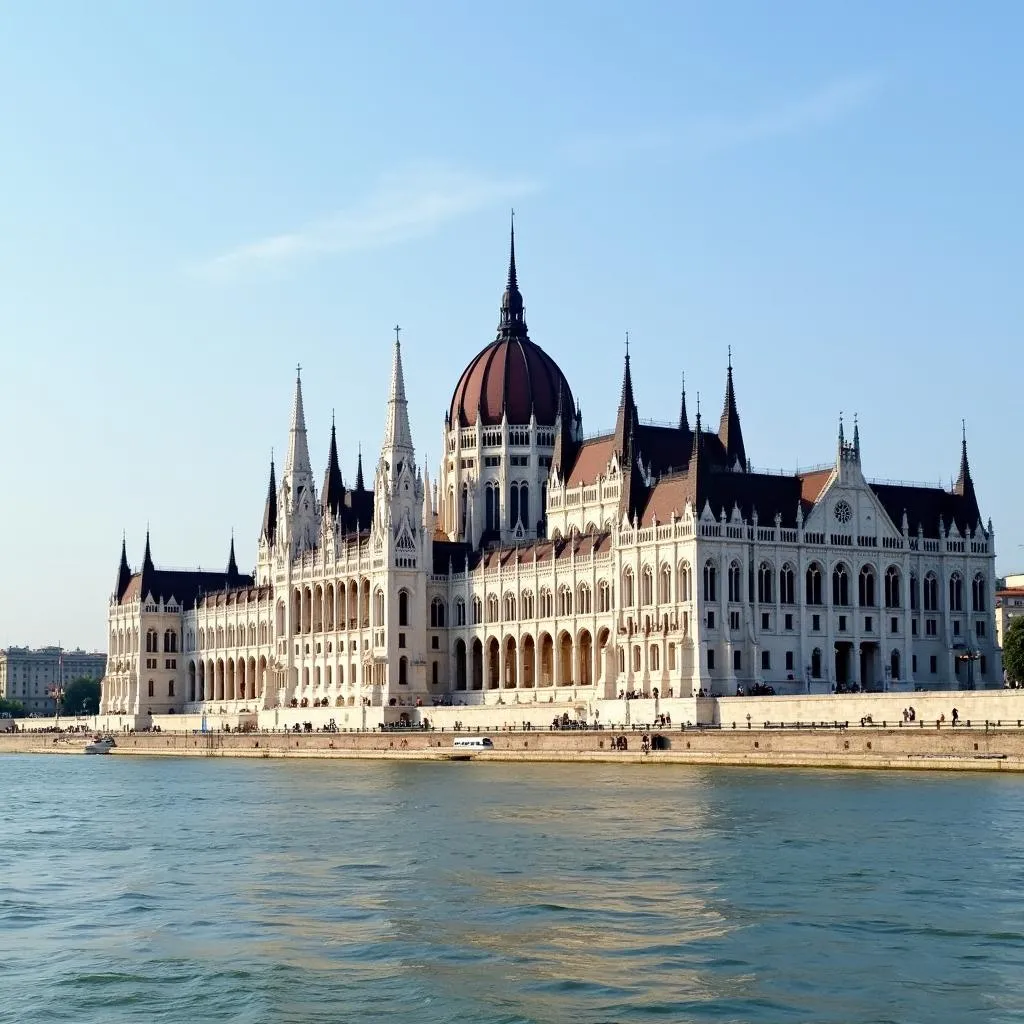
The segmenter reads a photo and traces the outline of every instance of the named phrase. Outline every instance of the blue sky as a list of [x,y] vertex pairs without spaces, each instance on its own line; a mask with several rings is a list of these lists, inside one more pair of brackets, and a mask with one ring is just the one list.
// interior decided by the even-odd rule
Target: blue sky
[[6,4],[0,44],[0,460],[6,480],[0,510],[0,642],[101,646],[123,529],[133,564],[140,562],[147,521],[158,565],[220,567],[234,529],[242,565],[253,564],[271,447],[284,451],[295,364],[302,362],[311,453],[322,473],[333,408],[348,480],[361,442],[371,474],[383,427],[392,324],[401,323],[414,441],[435,474],[444,413],[462,366],[493,337],[506,267],[509,207],[517,208],[517,256],[531,336],[559,361],[579,398],[588,433],[614,423],[625,331],[629,331],[640,415],[666,421],[677,415],[680,374],[685,370],[690,406],[718,418],[730,344],[747,449],[756,467],[793,469],[832,458],[839,412],[858,413],[868,476],[949,483],[957,471],[962,417],[983,512],[995,521],[1000,572],[1024,566],[1024,492],[1012,418],[1022,379],[1022,75],[1019,58],[1024,12],[1020,4],[901,3],[411,4],[209,2],[72,4],[41,1]]

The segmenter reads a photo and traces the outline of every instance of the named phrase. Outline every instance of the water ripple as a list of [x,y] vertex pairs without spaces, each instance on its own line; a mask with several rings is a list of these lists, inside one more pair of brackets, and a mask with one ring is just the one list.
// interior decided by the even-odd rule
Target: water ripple
[[1024,1016],[1024,884],[1024,786],[1015,778],[902,774],[780,772],[678,767],[645,774],[598,765],[409,764],[2,757],[9,798],[0,852],[0,934],[9,937],[0,964],[0,1021],[47,1022],[328,1022],[369,1020],[526,1024],[655,1021],[1012,1021]]

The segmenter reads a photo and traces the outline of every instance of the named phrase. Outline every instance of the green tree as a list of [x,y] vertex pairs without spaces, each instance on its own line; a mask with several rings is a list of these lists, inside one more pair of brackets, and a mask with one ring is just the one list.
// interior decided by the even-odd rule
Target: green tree
[[26,712],[24,706],[21,702],[4,698],[0,698],[0,715],[9,716],[13,718],[18,718],[25,717]]
[[100,693],[100,681],[86,677],[81,677],[74,680],[65,686],[62,702],[62,712],[66,714],[95,714],[99,713]]
[[1003,654],[1003,664],[1009,678],[1019,683],[1024,681],[1024,617],[1019,617],[1012,620],[1004,633]]

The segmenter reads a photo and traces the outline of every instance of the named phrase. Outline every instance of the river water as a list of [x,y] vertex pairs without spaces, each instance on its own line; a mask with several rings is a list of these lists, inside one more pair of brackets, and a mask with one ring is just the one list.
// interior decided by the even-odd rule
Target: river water
[[676,766],[539,765],[46,757],[0,756],[4,798],[0,830],[0,1022],[440,1022],[757,1021],[1018,1021],[1024,1014],[1024,779],[970,775],[705,769]]

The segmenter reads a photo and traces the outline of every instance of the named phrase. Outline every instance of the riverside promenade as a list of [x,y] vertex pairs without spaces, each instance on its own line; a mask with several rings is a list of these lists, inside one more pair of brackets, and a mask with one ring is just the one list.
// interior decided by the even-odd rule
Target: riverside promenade
[[[707,721],[680,720],[674,713],[669,727],[632,715],[633,723],[594,728],[553,729],[540,725],[534,712],[532,729],[507,721],[486,723],[488,708],[421,708],[430,723],[334,731],[293,732],[294,724],[244,731],[214,727],[216,719],[207,715],[207,729],[192,728],[187,716],[160,716],[158,731],[111,730],[118,741],[113,756],[188,756],[193,757],[451,760],[456,735],[488,735],[494,749],[470,754],[474,761],[602,762],[651,765],[656,764],[725,765],[769,767],[999,771],[1024,772],[1024,691],[934,692],[929,693],[807,697],[743,698],[705,698],[694,702]],[[81,733],[25,732],[0,735],[0,753],[82,753],[88,737]],[[454,733],[439,712],[457,710],[462,729]],[[41,730],[53,725],[48,720],[26,719],[19,724]],[[913,705],[917,720],[904,723],[901,710]],[[960,720],[954,728],[950,712],[956,706]]]

